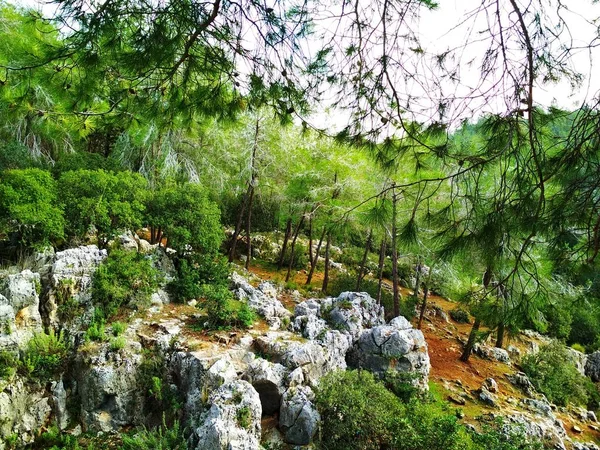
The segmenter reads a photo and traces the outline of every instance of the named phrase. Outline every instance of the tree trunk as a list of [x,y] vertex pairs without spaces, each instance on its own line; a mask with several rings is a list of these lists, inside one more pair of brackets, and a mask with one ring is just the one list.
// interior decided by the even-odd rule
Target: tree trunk
[[314,272],[318,263],[318,261],[320,250],[326,231],[326,227],[323,227],[323,230],[318,243],[317,246],[314,257],[315,258],[310,261],[310,270],[307,278],[306,285],[308,285],[311,283]]
[[380,248],[378,266],[378,282],[377,301],[380,306],[381,304],[382,287],[383,281],[383,274],[385,261],[386,243],[386,239],[385,235],[382,239]]
[[501,321],[497,329],[497,337],[495,345],[495,347],[499,348],[503,347],[505,331],[505,325],[503,321]]
[[312,211],[309,217],[309,225],[308,230],[309,244],[308,246],[309,260],[312,267],[313,253],[312,246],[313,242],[312,238],[313,224],[313,216]]
[[330,252],[331,236],[329,232],[328,231],[327,236],[325,255],[325,262],[324,277],[322,287],[322,292],[326,294],[328,286],[329,280],[329,264]]
[[428,295],[429,291],[428,285],[426,282],[424,286],[423,298],[419,318],[417,329],[421,329],[424,316],[424,315],[426,311]]
[[467,343],[460,358],[461,361],[466,362],[468,361],[472,352],[477,336],[481,323],[480,319],[476,318],[470,332]]
[[398,317],[400,314],[400,298],[398,274],[398,265],[397,261],[398,257],[397,246],[397,197],[394,191],[392,197],[393,201],[392,220],[392,270],[393,292],[394,317]]
[[413,295],[415,299],[417,299],[420,288],[421,266],[422,268],[420,256],[418,260],[416,267],[415,273],[416,278],[415,282],[414,291]]
[[286,226],[286,230],[284,239],[281,250],[280,256],[278,262],[278,270],[280,270],[283,264],[284,259],[288,241],[291,234],[292,226],[292,219],[288,218]]
[[[254,195],[254,187],[252,187],[248,201],[248,209],[246,225],[247,247],[247,256],[245,264],[246,271],[247,269],[248,271],[252,253],[251,234],[251,225],[252,207]],[[254,176],[251,183],[252,185],[254,181]]]
[[290,258],[288,266],[287,274],[286,275],[285,282],[288,282],[289,280],[293,264],[294,258],[295,246],[297,238],[305,218],[303,213],[301,218],[295,231],[290,250]]
[[230,246],[228,260],[230,263],[234,261],[238,237],[241,231],[243,218],[245,211],[248,197],[253,186],[249,185],[246,193],[244,196],[243,200],[238,216],[235,229],[232,238]]
[[356,289],[357,292],[360,291],[361,283],[365,275],[365,268],[369,250],[371,246],[372,236],[372,230],[369,230],[369,234],[368,234],[363,255],[360,265],[358,274],[357,278]]

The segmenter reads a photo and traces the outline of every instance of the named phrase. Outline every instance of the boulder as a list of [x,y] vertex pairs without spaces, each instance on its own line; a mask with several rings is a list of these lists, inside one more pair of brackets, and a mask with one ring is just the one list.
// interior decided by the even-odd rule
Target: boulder
[[75,372],[78,393],[81,400],[80,405],[80,416],[84,430],[108,432],[118,430],[123,426],[139,425],[143,423],[143,404],[146,393],[139,383],[138,371],[143,361],[139,346],[130,345],[118,353],[109,351],[109,343],[99,345],[88,354],[78,353]]
[[517,372],[517,373],[506,376],[509,381],[515,386],[522,390],[529,398],[535,396],[536,392],[535,388],[525,373],[521,372]]
[[195,450],[255,450],[260,448],[261,422],[262,410],[259,395],[253,387],[247,381],[237,380],[225,384],[211,394],[208,401],[211,406],[203,417],[203,423],[194,431]]
[[255,311],[266,319],[272,329],[277,329],[281,328],[283,323],[290,318],[291,314],[277,298],[277,290],[274,285],[269,282],[263,282],[256,289],[243,277],[234,271],[231,276],[231,284],[236,297],[240,300],[247,302],[249,308]]
[[281,409],[279,419],[279,426],[284,435],[285,442],[295,445],[307,445],[311,443],[318,430],[320,422],[320,416],[313,403],[314,395],[311,389],[307,387],[301,386],[297,388],[290,388],[284,395],[281,402]]
[[42,331],[42,320],[39,309],[40,274],[26,270],[20,273],[7,275],[0,279],[0,350],[12,350],[23,349],[27,344],[34,334]]
[[381,375],[391,370],[415,375],[414,384],[423,390],[427,390],[428,375],[431,367],[425,340],[422,331],[407,327],[406,321],[396,320],[387,325],[377,326],[371,329],[364,331],[347,355],[348,364],[352,367],[365,369],[375,373]]
[[279,411],[282,396],[286,389],[286,384],[290,371],[284,366],[280,364],[267,361],[261,358],[257,358],[248,364],[247,370],[244,375],[244,379],[250,383],[259,394],[263,415],[272,415]]
[[600,381],[600,351],[597,351],[588,356],[585,366],[584,372],[586,376],[591,377],[592,381],[596,382]]
[[356,340],[364,329],[368,329],[385,323],[383,307],[377,304],[367,293],[347,292],[343,292],[337,298],[332,299],[330,312],[321,310],[322,315],[332,328],[342,331],[346,331]]
[[0,443],[4,442],[9,436],[16,436],[19,444],[31,444],[39,433],[40,429],[48,423],[52,415],[52,409],[51,400],[43,388],[38,385],[29,383],[24,379],[18,377],[0,393]]
[[58,313],[61,305],[68,301],[73,301],[74,305],[69,308],[72,313],[75,308],[81,308],[81,312],[72,317],[76,322],[81,323],[91,316],[93,309],[91,305],[91,291],[92,277],[98,266],[107,256],[107,250],[100,250],[94,245],[88,245],[57,252],[50,273],[50,287],[46,301],[43,306],[45,324],[54,328],[65,326]]

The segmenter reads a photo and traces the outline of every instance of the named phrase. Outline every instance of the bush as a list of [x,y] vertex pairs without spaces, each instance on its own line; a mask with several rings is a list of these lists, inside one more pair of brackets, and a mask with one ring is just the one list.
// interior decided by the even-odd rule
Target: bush
[[62,210],[57,205],[57,195],[56,184],[49,172],[38,169],[26,169],[4,171],[0,180],[0,239],[11,239],[13,243],[25,248],[42,248],[61,240],[63,236],[64,222]]
[[18,359],[13,353],[6,351],[0,351],[0,380],[10,380],[14,374],[18,365]]
[[472,432],[471,437],[476,449],[487,450],[543,450],[544,446],[540,441],[534,438],[528,437],[525,431],[522,427],[517,427],[513,425],[505,425],[500,418],[494,423],[484,426],[482,432]]
[[115,313],[119,307],[126,305],[130,307],[138,307],[146,305],[149,301],[151,295],[158,288],[159,280],[159,273],[153,266],[150,259],[136,252],[121,250],[113,250],[94,273],[92,285],[92,297],[103,318],[107,319]]
[[202,285],[209,284],[227,286],[230,269],[226,259],[220,256],[216,257],[194,254],[178,260],[178,274],[177,279],[170,283],[170,289],[176,299],[183,302],[192,299],[197,299],[203,294]]
[[600,315],[593,306],[589,305],[576,307],[572,311],[572,323],[576,325],[571,327],[568,336],[567,342],[569,345],[575,343],[581,344],[590,352],[594,352],[597,348],[596,344],[600,335]]
[[43,333],[38,333],[30,340],[26,349],[22,357],[20,366],[25,374],[42,381],[54,378],[63,371],[69,349],[68,345],[61,334],[56,335],[52,329],[49,334]]
[[101,170],[77,170],[63,173],[59,180],[59,186],[64,207],[68,234],[72,237],[83,238],[94,226],[97,231],[99,245],[103,246],[120,231],[125,229],[132,230],[139,228],[142,224],[147,183],[141,175],[130,172],[122,172],[114,173]]
[[112,330],[112,332],[115,337],[117,337],[123,333],[126,330],[127,326],[126,324],[116,321],[118,322],[114,322],[111,324]]
[[123,441],[121,450],[187,450],[187,441],[178,421],[175,421],[172,427],[168,427],[163,422],[163,426],[150,430],[143,428],[131,436],[123,435]]
[[110,347],[111,351],[118,351],[124,348],[126,344],[125,338],[123,336],[119,336],[117,337],[113,337],[110,342]]
[[257,318],[254,312],[250,310],[246,304],[233,299],[232,293],[226,287],[217,285],[203,285],[203,295],[206,299],[202,303],[207,313],[208,317],[209,326],[213,328],[221,328],[236,327],[247,328],[251,326]]
[[220,220],[220,212],[218,206],[213,202],[209,200],[205,189],[197,184],[186,183],[179,185],[168,185],[158,190],[147,202],[147,220],[149,225],[155,229],[161,229],[168,241],[168,245],[177,251],[180,256],[193,252],[197,252],[210,255],[216,255],[224,236]]
[[595,395],[590,389],[591,381],[578,372],[573,362],[572,357],[567,348],[562,344],[555,342],[541,348],[537,353],[528,355],[522,361],[522,369],[529,377],[536,389],[545,394],[549,401],[558,405],[565,406],[570,403],[578,405],[586,405]]
[[359,449],[364,450],[386,448],[396,448],[396,439],[403,439],[403,430],[405,426],[402,419],[405,414],[405,409],[397,398],[380,383],[376,381],[371,373],[363,371],[340,371],[327,374],[322,378],[316,391],[315,403],[321,415],[323,429],[327,430],[322,437],[322,447],[331,450],[342,450]]
[[468,324],[471,322],[469,314],[467,310],[463,308],[459,307],[450,311],[450,316],[455,322],[460,323]]

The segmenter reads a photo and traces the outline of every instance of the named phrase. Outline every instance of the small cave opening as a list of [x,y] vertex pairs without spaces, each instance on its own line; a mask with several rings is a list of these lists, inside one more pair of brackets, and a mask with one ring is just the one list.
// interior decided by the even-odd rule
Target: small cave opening
[[277,385],[270,381],[265,380],[263,381],[259,381],[253,384],[253,386],[259,395],[262,407],[262,413],[263,417],[268,416],[273,416],[278,412],[280,408],[281,397]]

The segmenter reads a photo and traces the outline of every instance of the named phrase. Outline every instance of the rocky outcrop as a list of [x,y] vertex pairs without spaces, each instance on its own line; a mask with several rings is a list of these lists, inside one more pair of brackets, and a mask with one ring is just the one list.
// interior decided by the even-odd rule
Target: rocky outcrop
[[249,363],[248,368],[244,375],[244,379],[252,384],[252,385],[259,394],[262,407],[263,415],[272,415],[279,411],[282,397],[285,391],[290,370],[280,364],[267,361],[261,358],[257,358]]
[[382,375],[391,370],[401,372],[415,374],[414,384],[426,391],[429,372],[431,367],[426,344],[423,334],[420,330],[415,330],[405,318],[399,317],[392,320],[389,325],[383,325],[364,331],[347,356],[350,367],[366,369],[372,372]]
[[235,295],[239,300],[246,301],[249,308],[255,311],[266,319],[272,329],[280,329],[286,321],[290,318],[291,314],[277,298],[277,290],[274,285],[268,282],[262,282],[256,289],[242,276],[234,272],[231,276],[231,284]]
[[98,249],[94,244],[70,249],[57,253],[50,274],[49,291],[43,310],[46,325],[55,328],[65,324],[65,317],[59,317],[60,306],[69,303],[65,312],[69,315],[68,319],[72,319],[76,322],[74,327],[84,322],[91,314],[91,291],[92,277],[98,266],[107,256],[107,251]]
[[0,449],[2,449],[5,439],[11,436],[16,436],[20,444],[31,444],[39,432],[50,420],[52,413],[52,402],[50,397],[42,387],[28,383],[23,379],[19,377],[0,392]]
[[296,445],[308,445],[314,438],[319,428],[320,420],[320,416],[313,403],[314,397],[312,390],[308,387],[301,386],[297,388],[290,388],[284,395],[281,402],[281,410],[279,420],[280,429],[284,434],[284,438],[285,442]]
[[587,357],[587,360],[585,364],[585,375],[591,378],[595,382],[600,381],[600,351],[596,351]]
[[42,331],[42,321],[39,310],[39,295],[41,287],[39,274],[26,270],[21,273],[6,275],[0,279],[0,350],[16,350],[24,348],[35,333]]
[[139,369],[143,360],[139,343],[129,343],[129,347],[120,351],[111,351],[108,343],[99,344],[96,348],[78,354],[75,373],[77,392],[80,398],[80,414],[84,430],[108,432],[129,425],[138,425],[143,423],[143,402],[146,394],[145,389],[140,389]]
[[196,450],[255,450],[260,448],[261,421],[262,411],[259,395],[249,382],[236,380],[223,385],[211,394],[208,400],[211,406],[203,417],[202,425],[194,430],[194,440]]

